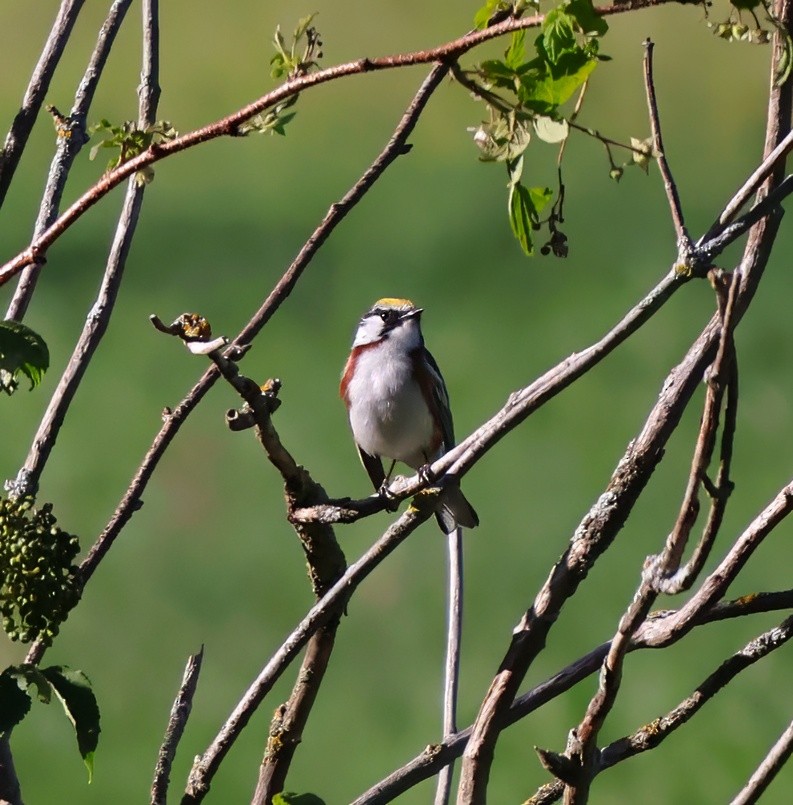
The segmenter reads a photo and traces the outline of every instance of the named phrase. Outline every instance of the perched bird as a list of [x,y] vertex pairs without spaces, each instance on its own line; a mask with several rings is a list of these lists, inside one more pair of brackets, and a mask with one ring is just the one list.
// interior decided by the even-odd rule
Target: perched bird
[[[425,346],[420,326],[422,310],[406,299],[386,298],[379,300],[360,320],[340,384],[340,394],[347,407],[351,429],[362,463],[377,491],[385,487],[397,460],[419,471],[449,450],[454,444],[453,425],[447,390],[438,366]],[[436,516],[443,531],[449,533],[459,526],[472,528],[479,524],[478,516],[457,485],[448,485],[440,497]],[[388,473],[383,470],[382,458],[392,461]]]

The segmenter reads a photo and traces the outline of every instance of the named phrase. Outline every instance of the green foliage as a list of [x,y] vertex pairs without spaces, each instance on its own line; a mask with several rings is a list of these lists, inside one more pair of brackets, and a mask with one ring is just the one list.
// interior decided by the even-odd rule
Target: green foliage
[[[782,44],[783,53],[776,69],[775,82],[778,86],[786,80],[793,65],[793,40],[789,31],[774,15],[771,4],[765,0],[731,0],[731,9],[727,19],[720,22],[706,21],[708,25],[716,36],[729,42],[740,42],[763,45],[771,42],[771,34],[776,30]],[[756,13],[760,13],[768,27],[764,27]],[[746,21],[743,12],[748,12],[750,23]]]
[[540,219],[539,214],[552,198],[553,194],[550,188],[535,187],[527,188],[520,182],[523,166],[523,156],[507,165],[510,176],[508,208],[511,228],[523,251],[528,257],[534,253],[532,231],[540,228]]
[[100,715],[97,702],[91,687],[90,681],[82,671],[69,669],[64,666],[53,666],[41,672],[50,683],[55,694],[61,702],[65,712],[75,729],[79,750],[87,769],[90,783],[93,775],[93,760],[100,733]]
[[317,14],[313,14],[299,20],[292,36],[292,42],[288,47],[279,26],[276,29],[273,40],[276,48],[276,54],[270,59],[271,69],[272,78],[294,78],[305,74],[318,67],[318,59],[322,58],[322,40],[317,30],[311,24]]
[[10,395],[18,388],[17,376],[21,373],[30,380],[31,390],[40,383],[44,374],[49,366],[49,352],[45,341],[34,331],[22,323],[11,320],[0,321],[0,390]]
[[12,639],[27,642],[39,638],[49,645],[57,634],[60,626],[80,598],[81,590],[78,567],[72,563],[79,551],[78,538],[65,532],[57,526],[51,504],[45,504],[38,509],[33,508],[34,498],[26,497],[18,500],[0,498],[0,613],[3,619],[3,628]]
[[239,126],[237,132],[241,136],[245,136],[251,133],[268,134],[278,134],[285,137],[285,126],[295,117],[296,111],[284,114],[285,110],[292,106],[296,103],[298,95],[293,95],[286,100],[276,105],[269,111],[255,116]]
[[[308,74],[311,70],[319,68],[318,61],[322,56],[322,42],[319,32],[311,24],[317,14],[313,14],[300,19],[292,35],[292,40],[288,47],[278,25],[275,32],[273,41],[277,51],[270,60],[272,77],[292,79]],[[285,126],[295,117],[296,113],[286,111],[296,103],[299,95],[295,94],[275,105],[272,109],[253,117],[238,127],[237,133],[243,137],[251,133],[285,135]]]
[[312,793],[299,794],[292,792],[282,792],[275,795],[272,800],[273,805],[325,805],[324,800]]
[[[526,56],[525,30],[514,31],[503,59],[486,60],[469,72],[457,72],[457,79],[487,104],[488,116],[474,131],[474,139],[483,161],[506,162],[509,176],[509,217],[512,230],[525,254],[534,254],[531,232],[541,227],[539,213],[553,197],[549,188],[528,188],[521,183],[522,157],[534,134],[542,141],[563,145],[569,134],[570,126],[561,109],[577,92],[582,90],[595,67],[604,57],[599,54],[599,39],[609,30],[606,21],[596,13],[591,0],[566,0],[545,14],[540,35],[535,39],[533,57]],[[565,242],[564,248],[550,247],[541,251],[562,256],[567,254],[566,237],[558,230],[557,223],[562,220],[559,199],[547,221],[552,243]],[[477,13],[477,23],[487,22],[493,15],[504,10],[504,4],[490,2]]]
[[[93,161],[101,149],[116,149],[119,153],[108,161],[106,170],[111,171],[127,161],[141,154],[152,146],[175,139],[179,134],[169,121],[159,121],[144,129],[139,128],[135,121],[126,121],[119,126],[112,124],[105,118],[90,128],[90,134],[104,133],[106,137],[91,148],[89,158]],[[138,185],[145,185],[153,180],[154,170],[149,166],[134,174]]]
[[53,692],[61,703],[67,716],[74,727],[79,751],[87,768],[90,783],[93,775],[93,760],[100,733],[100,715],[97,702],[88,678],[82,671],[70,669],[64,666],[53,666],[42,669],[30,664],[7,667],[0,675],[0,732],[7,732],[22,720],[29,711],[32,699],[29,690],[33,687],[40,702],[47,704],[51,702]]
[[519,18],[528,8],[539,9],[539,0],[513,0],[513,2],[506,2],[506,0],[488,0],[476,13],[474,17],[474,24],[477,30],[481,30],[509,17]]

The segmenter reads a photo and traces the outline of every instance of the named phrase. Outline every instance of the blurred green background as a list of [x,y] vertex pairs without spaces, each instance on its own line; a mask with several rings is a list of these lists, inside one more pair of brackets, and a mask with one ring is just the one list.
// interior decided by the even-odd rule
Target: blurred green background
[[[460,438],[493,414],[513,391],[605,333],[668,269],[675,255],[674,235],[658,171],[628,171],[619,185],[610,180],[602,146],[574,135],[566,154],[568,259],[524,258],[508,230],[504,169],[480,163],[469,133],[484,111],[457,86],[448,82],[435,94],[403,156],[334,233],[247,356],[243,370],[259,380],[278,375],[284,383],[276,424],[286,445],[334,495],[363,496],[370,487],[352,446],[336,384],[358,316],[380,295],[409,296],[426,308],[425,335],[446,376]],[[38,705],[14,734],[13,748],[27,803],[139,803],[147,798],[157,751],[185,660],[204,643],[207,651],[194,708],[171,778],[176,799],[195,755],[204,750],[247,686],[312,602],[300,547],[284,518],[279,479],[250,434],[230,434],[222,414],[238,400],[218,383],[163,459],[138,511],[89,585],[45,662],[80,666],[92,679],[102,711],[102,735],[90,787],[62,712]],[[206,366],[152,329],[146,317],[200,310],[218,333],[234,335],[251,316],[332,203],[339,199],[383,146],[428,68],[419,67],[347,79],[304,93],[286,137],[217,140],[159,164],[146,199],[115,318],[77,396],[42,481],[40,500],[53,501],[59,521],[88,547],[108,521],[158,428],[163,407],[177,404]],[[705,283],[691,283],[618,352],[500,443],[464,481],[483,526],[466,534],[466,607],[459,723],[470,724],[518,620],[639,429],[667,373],[714,311],[713,294]],[[439,738],[445,587],[444,539],[428,523],[363,584],[341,626],[334,659],[289,778],[290,789],[316,791],[331,805],[348,801]],[[702,8],[677,6],[612,17],[603,51],[614,58],[597,69],[579,121],[621,140],[649,134],[642,78],[642,40],[655,40],[656,79],[667,150],[692,234],[701,234],[759,159],[763,139],[769,48],[719,42],[705,26]],[[477,4],[424,3],[417,0],[205,3],[163,2],[160,116],[183,132],[213,121],[268,91],[272,31],[316,10],[327,64],[430,47],[467,31]],[[661,748],[604,774],[595,783],[592,802],[721,803],[737,791],[789,720],[789,649],[783,649],[744,674]],[[737,335],[741,372],[741,398],[734,478],[737,486],[710,568],[751,518],[790,479],[793,391],[789,271],[793,242],[785,223],[767,276]],[[673,523],[684,485],[702,400],[697,398],[619,540],[565,609],[525,685],[534,685],[611,635],[638,582],[643,557],[658,550]],[[27,321],[49,341],[53,365],[41,389],[1,401],[2,478],[15,476],[96,292],[123,193],[118,189],[76,224],[52,249]],[[601,736],[611,741],[675,706],[728,655],[782,618],[773,614],[700,628],[671,650],[629,656],[619,701]],[[521,802],[546,780],[532,747],[561,749],[594,690],[594,678],[507,731],[498,746],[490,802]],[[12,120],[59,3],[1,4],[0,129]],[[40,116],[0,219],[3,260],[27,245],[54,140],[51,122]],[[212,786],[209,802],[249,801],[273,709],[288,695],[293,675],[288,672],[230,753]],[[136,117],[140,24],[132,8],[90,115],[116,122]],[[89,2],[46,100],[67,111],[109,3]],[[730,594],[789,588],[789,525],[783,523],[755,556]],[[360,555],[390,522],[385,514],[337,532],[350,562]],[[527,152],[526,182],[554,184],[555,150],[539,141]],[[72,172],[67,202],[99,178],[104,161],[89,162],[86,148]],[[788,802],[793,794],[793,771],[785,769],[764,801]],[[434,787],[429,782],[401,797],[404,803],[429,803]],[[25,648],[1,639],[2,664],[20,662]],[[504,49],[500,44],[480,49],[466,64]]]

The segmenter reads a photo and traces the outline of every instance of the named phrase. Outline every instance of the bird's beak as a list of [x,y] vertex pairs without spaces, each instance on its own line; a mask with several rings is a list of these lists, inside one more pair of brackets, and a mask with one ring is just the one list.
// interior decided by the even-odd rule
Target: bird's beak
[[420,316],[424,309],[418,308],[419,309],[414,309],[406,312],[402,314],[401,319],[404,320]]

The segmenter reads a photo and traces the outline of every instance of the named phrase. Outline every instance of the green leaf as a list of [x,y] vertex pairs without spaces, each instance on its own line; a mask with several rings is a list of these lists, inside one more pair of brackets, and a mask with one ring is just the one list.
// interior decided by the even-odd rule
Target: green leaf
[[37,666],[30,664],[24,663],[17,666],[12,666],[5,670],[16,678],[20,687],[24,685],[25,689],[29,689],[33,685],[36,689],[36,694],[39,701],[45,704],[50,704],[52,689],[49,682]]
[[88,678],[82,671],[69,669],[64,666],[52,666],[41,671],[51,684],[63,706],[67,716],[74,726],[79,750],[88,771],[89,783],[93,774],[93,758],[98,742],[100,730],[100,716],[98,706]]
[[305,33],[317,15],[318,11],[299,20],[293,35],[294,40],[300,39]]
[[21,323],[11,320],[0,321],[0,389],[10,395],[16,390],[18,383],[16,379],[19,373],[24,374],[30,381],[32,389],[40,383],[44,374],[49,366],[49,353],[46,343],[37,333]]
[[589,35],[593,35],[604,36],[608,30],[608,25],[605,19],[596,13],[593,5],[592,0],[572,0],[566,6],[566,10],[571,17],[574,18],[582,33]]
[[509,214],[511,228],[523,251],[528,256],[532,256],[534,252],[534,247],[532,231],[539,226],[539,213],[552,197],[552,191],[548,188],[537,187],[527,188],[519,182],[510,185],[509,202]]
[[546,72],[534,70],[521,76],[521,85],[519,96],[522,103],[540,114],[550,114],[572,97],[575,92],[587,79],[598,63],[597,58],[591,58],[581,49],[564,53],[559,57],[559,61]]
[[488,0],[476,13],[474,17],[474,25],[476,29],[481,30],[487,28],[491,17],[499,11],[510,9],[510,3],[499,0]]
[[273,805],[325,805],[324,800],[312,793],[299,794],[292,792],[282,792],[274,795],[272,801]]
[[557,7],[548,12],[543,23],[542,32],[542,38],[544,50],[550,63],[555,64],[564,53],[578,48],[573,25],[574,19],[564,11],[562,7]]
[[19,686],[17,679],[16,669],[12,666],[4,670],[0,676],[0,733],[4,733],[20,723],[31,707],[31,696]]
[[512,33],[510,45],[505,54],[504,64],[513,71],[522,65],[525,60],[525,30],[520,30]]

